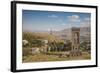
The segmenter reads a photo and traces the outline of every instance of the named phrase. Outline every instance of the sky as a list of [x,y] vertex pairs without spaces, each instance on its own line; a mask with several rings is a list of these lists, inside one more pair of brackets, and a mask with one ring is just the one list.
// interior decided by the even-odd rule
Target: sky
[[63,12],[49,11],[43,11],[29,10],[23,10],[22,13],[22,19],[23,31],[50,31],[51,29],[55,31],[59,31],[67,28],[76,27],[86,27],[90,26],[91,18],[91,14],[89,13],[83,13],[69,12]]

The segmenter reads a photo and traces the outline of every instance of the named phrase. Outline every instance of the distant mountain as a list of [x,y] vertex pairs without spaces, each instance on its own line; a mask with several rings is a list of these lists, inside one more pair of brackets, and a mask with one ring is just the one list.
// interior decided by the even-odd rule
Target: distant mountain
[[70,39],[71,34],[71,30],[72,29],[68,28],[60,31],[54,31],[53,34],[54,35],[57,37],[59,37],[61,39],[66,40],[70,40],[71,38]]
[[91,28],[89,27],[81,27],[80,30],[80,39],[81,43],[83,41],[90,41],[91,39]]
[[[70,36],[72,35],[71,32],[71,28],[69,28],[59,31],[53,31],[52,34],[57,37],[64,40],[71,40],[72,37]],[[91,31],[90,27],[80,27],[80,41],[88,40],[89,42],[90,38],[90,35]]]
[[[46,37],[53,36],[57,38],[57,39],[66,40],[71,40],[72,37],[70,36],[72,35],[71,32],[71,28],[67,28],[59,31],[53,31],[53,29],[51,34],[51,31],[36,31],[34,32],[35,34],[38,33],[38,36]],[[80,42],[85,41],[90,41],[91,37],[91,33],[90,35],[91,31],[91,28],[89,27],[80,27]],[[44,37],[44,39],[45,39],[45,38]]]

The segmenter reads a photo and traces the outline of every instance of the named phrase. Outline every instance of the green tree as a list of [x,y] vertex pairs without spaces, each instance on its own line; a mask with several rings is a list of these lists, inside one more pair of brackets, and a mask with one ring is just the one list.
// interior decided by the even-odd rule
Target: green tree
[[83,41],[80,45],[81,50],[84,51],[90,51],[91,50],[90,43],[89,41]]

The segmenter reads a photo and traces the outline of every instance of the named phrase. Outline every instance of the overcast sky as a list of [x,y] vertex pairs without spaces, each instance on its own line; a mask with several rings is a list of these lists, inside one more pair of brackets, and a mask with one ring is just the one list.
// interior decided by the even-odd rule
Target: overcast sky
[[23,31],[49,31],[51,29],[57,31],[62,30],[67,28],[76,27],[81,27],[79,26],[83,27],[86,26],[90,26],[90,22],[91,14],[89,13],[82,13],[68,12],[60,12],[46,11],[42,11],[28,10],[23,10],[22,13],[22,17]]

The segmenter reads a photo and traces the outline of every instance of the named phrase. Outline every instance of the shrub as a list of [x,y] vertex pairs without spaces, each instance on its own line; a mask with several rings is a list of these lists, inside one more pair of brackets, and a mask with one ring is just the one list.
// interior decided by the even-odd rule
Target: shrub
[[24,52],[22,52],[23,56],[27,56],[31,54],[31,49],[29,48],[23,48],[23,50],[22,51]]

